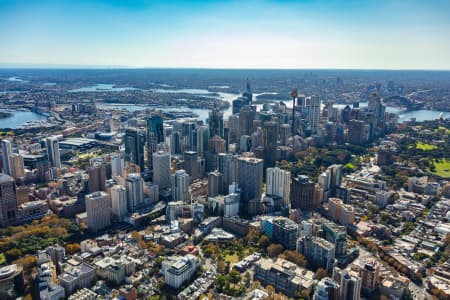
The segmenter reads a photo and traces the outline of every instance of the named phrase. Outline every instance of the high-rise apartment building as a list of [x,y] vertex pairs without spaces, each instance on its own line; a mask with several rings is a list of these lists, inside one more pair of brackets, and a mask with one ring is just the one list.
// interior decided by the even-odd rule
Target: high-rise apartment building
[[85,196],[85,200],[87,217],[88,229],[93,232],[96,232],[105,228],[111,225],[111,210],[110,201],[109,197],[107,193],[102,191],[98,191]]
[[298,239],[297,244],[297,251],[306,257],[308,261],[315,265],[315,266],[324,268],[331,271],[335,256],[335,248],[333,244],[322,238],[308,235],[302,237]]
[[14,153],[10,155],[9,159],[11,176],[16,179],[18,179],[25,176],[24,163],[24,159],[22,155]]
[[303,211],[312,211],[316,208],[315,197],[315,183],[309,180],[307,176],[303,175],[299,175],[297,178],[293,178],[291,182],[291,208],[295,209],[299,209]]
[[272,168],[268,168],[266,171],[266,194],[270,196],[277,196],[282,198],[285,207],[288,207],[289,205],[291,182],[291,174],[289,171],[283,170],[277,167]]
[[119,221],[123,221],[128,212],[127,203],[127,191],[125,187],[121,185],[115,185],[110,188],[112,214],[115,219]]
[[146,204],[144,201],[144,191],[143,180],[139,174],[135,173],[132,173],[127,176],[125,183],[126,190],[127,194],[127,208],[130,213],[132,213],[146,206]]
[[172,176],[172,200],[175,201],[180,201],[189,202],[190,200],[189,187],[191,179],[188,173],[184,170],[177,170]]

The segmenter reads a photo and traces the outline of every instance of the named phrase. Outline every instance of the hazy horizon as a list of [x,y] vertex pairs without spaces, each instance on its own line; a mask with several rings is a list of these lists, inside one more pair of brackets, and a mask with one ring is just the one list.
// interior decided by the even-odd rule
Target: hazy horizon
[[450,1],[441,0],[431,1],[410,0],[348,1],[279,1],[145,1],[97,0],[63,1],[49,0],[27,1],[0,1],[0,39],[4,47],[0,47],[0,67],[35,68],[132,68],[265,69],[436,70],[450,70]]

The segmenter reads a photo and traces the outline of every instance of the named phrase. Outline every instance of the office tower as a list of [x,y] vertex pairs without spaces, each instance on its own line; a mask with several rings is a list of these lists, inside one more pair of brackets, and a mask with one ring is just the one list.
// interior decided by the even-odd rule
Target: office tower
[[210,135],[210,137],[217,135],[221,137],[224,137],[224,129],[223,112],[222,112],[215,106],[209,113],[208,123]]
[[232,113],[233,115],[238,114],[243,106],[245,105],[245,101],[243,97],[239,97],[232,101]]
[[253,96],[250,85],[250,82],[247,78],[246,88],[245,92],[242,95],[243,98],[246,99],[246,104],[248,105],[252,105]]
[[57,168],[61,168],[61,163],[59,145],[58,139],[54,137],[48,137],[46,140],[47,152],[48,158],[51,163],[52,167]]
[[109,197],[107,193],[102,191],[98,191],[93,193],[92,193],[85,196],[85,201],[87,217],[88,229],[93,232],[96,232],[105,228],[111,225],[111,210],[110,201]]
[[241,208],[240,210],[242,214],[248,214],[249,210],[249,203],[251,200],[255,200],[259,201],[261,197],[262,184],[263,180],[263,160],[257,158],[246,156],[240,156],[237,160],[237,168],[238,184],[241,190]]
[[252,146],[252,142],[250,136],[246,135],[242,135],[239,140],[239,151],[242,152],[248,152],[251,150]]
[[204,156],[204,152],[207,150],[208,146],[208,141],[210,137],[208,127],[206,126],[199,126],[196,133],[197,135],[197,144],[196,148],[197,150],[198,156],[202,157]]
[[190,179],[191,181],[189,174],[184,170],[177,170],[172,176],[172,200],[175,201],[179,201],[190,202],[190,196],[189,191]]
[[237,115],[230,115],[228,118],[228,142],[231,144],[235,143],[238,141],[239,131],[239,116]]
[[350,106],[348,105],[347,104],[341,112],[341,121],[346,124],[350,122],[351,118],[351,112],[352,110]]
[[291,179],[291,174],[289,171],[283,170],[277,167],[272,168],[268,168],[266,171],[266,194],[270,196],[277,196],[282,198],[284,206],[287,207],[289,206]]
[[304,255],[307,260],[311,263],[317,267],[321,267],[331,271],[335,256],[335,249],[333,244],[322,238],[308,235],[300,237],[297,242],[297,250],[300,254]]
[[330,176],[330,188],[333,189],[340,186],[342,181],[343,171],[343,165],[339,164],[333,164],[327,168],[327,172],[329,172]]
[[24,160],[22,155],[18,154],[11,154],[9,158],[9,160],[10,166],[9,166],[11,174],[10,174],[13,178],[18,179],[25,176],[24,164]]
[[266,167],[272,167],[275,165],[276,159],[276,152],[278,137],[278,123],[274,121],[269,121],[264,123],[264,158]]
[[314,200],[315,184],[311,181],[310,181],[308,177],[304,175],[300,175],[296,178],[293,178],[291,182],[291,209],[299,209],[303,211],[313,211],[316,207]]
[[10,176],[6,174],[0,174],[0,227],[6,227],[12,225],[17,222],[18,214],[15,180]]
[[106,164],[97,163],[92,166],[87,167],[87,172],[89,176],[89,192],[92,193],[98,191],[105,191],[106,173]]
[[181,125],[182,129],[181,133],[182,139],[182,150],[185,151],[196,151],[197,143],[196,139],[197,139],[196,129],[197,125],[195,121],[186,120],[188,121],[184,121]]
[[184,168],[188,174],[190,174],[192,180],[203,178],[205,169],[205,159],[197,155],[197,152],[193,151],[185,151],[184,154]]
[[326,171],[321,173],[318,177],[318,183],[319,185],[324,191],[325,192],[329,191],[331,187],[331,175],[329,171],[328,170]]
[[145,131],[135,128],[127,128],[125,132],[124,138],[125,150],[125,161],[133,163],[140,167],[140,171],[143,172],[144,170],[144,157],[145,135]]
[[337,266],[333,270],[333,281],[337,282],[340,286],[340,299],[345,300],[360,300],[361,286],[361,279],[357,273],[352,271],[341,270]]
[[247,106],[242,107],[239,113],[239,136],[246,135],[250,136],[252,134],[253,130],[253,120],[255,120],[256,116],[256,109],[253,107],[247,105]]
[[208,142],[208,148],[211,153],[216,153],[214,154],[222,153],[226,152],[226,141],[222,138],[217,135],[211,137]]
[[355,120],[353,119],[349,121],[348,128],[348,142],[351,144],[358,145],[362,145],[366,143],[368,135],[368,126],[364,121],[360,120]]
[[319,96],[315,95],[312,96],[306,99],[305,104],[307,112],[308,112],[307,118],[308,124],[311,129],[311,134],[316,134],[318,131],[320,120],[320,110],[321,102]]
[[222,179],[223,175],[217,170],[214,171],[209,173],[208,174],[208,197],[214,197],[220,194],[221,194],[222,189]]
[[127,206],[128,212],[132,213],[136,211],[145,207],[144,196],[144,191],[143,180],[140,175],[136,173],[132,173],[127,176],[125,183],[126,190],[127,196],[126,195],[127,201]]
[[10,164],[11,166],[10,157],[12,154],[12,146],[10,141],[5,139],[4,138],[1,142],[2,146],[2,155],[3,173],[4,173],[8,175],[11,175]]
[[365,294],[369,295],[376,290],[377,287],[379,282],[379,274],[380,266],[378,262],[374,259],[370,259],[372,260],[366,260],[364,264],[364,266],[361,271],[361,285],[362,289]]
[[[250,137],[250,144],[251,148],[250,151],[255,152],[256,149],[263,149],[264,145],[264,133],[260,127],[257,127]],[[243,135],[241,138],[244,137]]]
[[325,277],[318,283],[313,296],[313,300],[341,300],[339,299],[340,295],[339,292],[340,288],[339,284],[327,277]]
[[273,234],[272,239],[276,242],[281,244],[287,249],[292,250],[296,249],[296,245],[298,236],[298,224],[285,217],[281,217],[273,220]]
[[173,154],[173,155],[182,153],[181,140],[182,140],[181,135],[181,133],[177,131],[173,131],[171,135],[170,144],[171,142],[171,154]]
[[162,151],[157,152],[153,153],[153,183],[158,185],[159,189],[171,188],[170,165],[170,153]]
[[228,186],[234,181],[233,178],[233,156],[232,154],[224,153],[219,153],[218,156],[218,170],[222,175],[222,184],[220,193],[224,195],[228,193]]
[[111,157],[111,177],[122,176],[124,165],[124,159],[119,154]]
[[153,166],[152,163],[152,154],[157,151],[157,145],[164,142],[164,137],[163,118],[158,115],[151,115],[147,120],[147,134],[148,148],[147,146],[148,154],[148,166],[151,171]]
[[286,146],[288,142],[289,137],[291,136],[292,130],[291,125],[289,124],[282,124],[280,127],[280,144],[284,146]]
[[112,210],[112,214],[115,218],[115,219],[119,221],[123,221],[128,212],[127,203],[127,192],[126,188],[121,185],[115,185],[110,188],[110,193]]

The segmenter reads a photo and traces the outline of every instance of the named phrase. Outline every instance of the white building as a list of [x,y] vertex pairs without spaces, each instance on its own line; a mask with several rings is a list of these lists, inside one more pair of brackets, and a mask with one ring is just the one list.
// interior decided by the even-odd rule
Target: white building
[[280,196],[283,200],[284,206],[288,206],[290,194],[291,177],[291,173],[289,171],[283,170],[277,167],[272,168],[268,168],[266,175],[266,181],[267,185],[266,194],[272,196]]
[[124,166],[124,161],[123,157],[120,156],[122,155],[115,155],[111,157],[111,176],[114,177],[118,176],[122,176],[122,174]]
[[176,289],[182,286],[185,282],[189,280],[196,271],[200,264],[200,260],[196,257],[190,254],[180,257],[176,257],[172,259],[164,261],[162,264],[162,268],[161,270],[164,275],[165,279],[165,283],[172,287]]
[[188,202],[190,199],[189,190],[190,178],[189,174],[187,174],[185,170],[177,170],[173,176],[172,174],[172,200],[177,201],[183,201]]
[[61,163],[59,145],[58,139],[55,137],[50,137],[46,139],[47,149],[48,158],[52,165],[52,167],[59,168],[61,168]]
[[127,206],[128,212],[132,213],[141,208],[145,207],[144,198],[144,191],[143,180],[140,175],[136,173],[128,174],[125,182],[127,195]]
[[122,221],[123,221],[128,212],[127,205],[127,192],[126,188],[121,185],[113,185],[110,190],[111,200],[112,214],[117,220]]
[[88,225],[88,229],[94,232],[98,231],[107,227],[111,225],[111,209],[110,200],[107,192],[99,191],[86,195],[85,200],[87,217]]
[[159,151],[152,154],[153,162],[153,183],[159,186],[159,190],[171,187],[170,166],[170,153],[162,151]]
[[224,198],[224,217],[228,217],[237,216],[239,215],[239,211],[240,195],[239,193],[233,193],[226,195]]

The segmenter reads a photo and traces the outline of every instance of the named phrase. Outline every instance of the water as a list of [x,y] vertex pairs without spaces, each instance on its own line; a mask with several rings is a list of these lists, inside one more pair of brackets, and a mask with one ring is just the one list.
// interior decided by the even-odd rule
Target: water
[[29,111],[14,111],[16,112],[11,112],[12,116],[8,118],[6,118],[0,119],[0,128],[9,128],[16,129],[22,127],[22,126],[25,122],[39,120],[46,120],[47,118],[48,117]]
[[117,87],[116,88],[114,84],[95,84],[95,85],[87,87],[81,87],[83,88],[69,90],[69,92],[120,92],[130,90],[136,90],[136,88],[128,87]]
[[[231,115],[232,110],[231,103],[240,95],[226,92],[211,92],[205,89],[152,89],[152,91],[160,93],[184,93],[196,95],[200,95],[208,97],[221,99],[230,103],[230,107],[224,111],[224,117],[227,118]],[[419,122],[427,120],[433,120],[439,117],[440,111],[427,110],[407,111],[397,107],[386,106],[386,112],[395,113],[399,115],[399,123],[415,118]],[[112,84],[97,84],[90,87],[85,87],[69,91],[74,92],[90,92],[113,91],[119,91],[132,90],[137,88],[124,87],[122,88],[117,88]],[[205,109],[192,109],[184,107],[173,108],[161,107],[151,107],[163,111],[190,111],[199,115],[199,119],[204,121],[207,119],[209,110]],[[148,107],[145,106],[110,104],[103,103],[96,105],[100,108],[124,108],[131,111],[142,110]],[[265,92],[259,94],[255,93],[254,98],[259,95],[277,95],[277,93]],[[343,109],[347,104],[335,104],[334,107]],[[283,101],[288,107],[292,107],[292,100]],[[365,107],[369,103],[365,102],[360,102],[360,107]],[[450,117],[450,113],[444,113],[443,118]],[[215,86],[215,88],[225,88],[229,86]],[[256,105],[260,109],[263,105]],[[159,84],[161,86],[167,86],[169,85]]]

